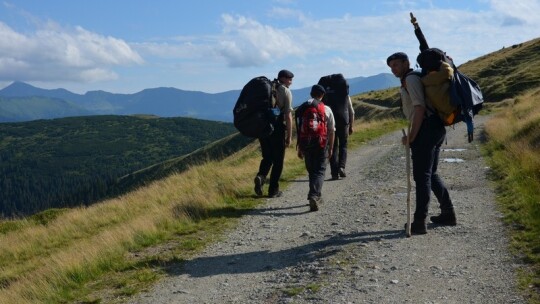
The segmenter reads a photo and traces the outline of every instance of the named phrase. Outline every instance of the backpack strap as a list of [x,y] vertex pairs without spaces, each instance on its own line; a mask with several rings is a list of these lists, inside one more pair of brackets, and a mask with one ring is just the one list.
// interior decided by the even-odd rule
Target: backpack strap
[[409,69],[409,71],[400,79],[401,85],[402,89],[403,88],[408,92],[406,84],[406,78],[410,75],[417,75],[420,79],[423,75],[421,72],[413,70],[414,69]]
[[[325,105],[320,101],[314,98],[310,105],[308,106],[313,106],[318,111],[316,111],[319,121],[326,122],[326,116],[324,112],[324,107]],[[322,108],[322,112],[321,109]],[[322,107],[321,106],[322,104]]]
[[326,124],[327,123],[325,109],[325,105],[321,102],[317,100],[315,100],[313,101],[317,103],[313,105],[317,108],[317,113],[319,117],[320,121]]
[[[409,71],[400,79],[401,81],[401,87],[408,93],[409,93],[406,86],[406,78],[410,75],[414,75],[420,78],[421,78],[426,75],[425,74],[416,70],[409,69]],[[426,99],[424,100],[425,104],[426,110],[424,114],[424,118],[426,118],[436,113],[436,111]]]
[[300,132],[300,127],[302,123],[302,115],[308,105],[307,101],[306,101],[296,108],[294,114],[295,112],[295,123],[297,134],[297,140],[296,149],[297,151],[299,146]]
[[272,107],[275,107],[277,103],[277,91],[280,86],[282,86],[278,79],[274,79],[272,82],[271,94],[272,98]]

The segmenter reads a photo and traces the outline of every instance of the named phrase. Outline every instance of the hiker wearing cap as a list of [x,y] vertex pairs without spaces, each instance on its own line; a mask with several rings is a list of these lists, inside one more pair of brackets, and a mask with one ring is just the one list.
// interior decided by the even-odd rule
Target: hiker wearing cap
[[285,152],[286,147],[290,146],[291,142],[292,126],[292,94],[289,88],[292,83],[294,74],[287,70],[281,70],[278,74],[278,80],[279,84],[276,90],[276,105],[280,112],[279,116],[274,126],[274,130],[270,136],[259,139],[262,155],[262,159],[260,163],[259,170],[254,180],[255,185],[254,190],[260,197],[263,193],[263,185],[265,184],[267,176],[270,173],[268,192],[269,198],[280,197],[282,193],[279,188],[279,180],[282,174]]
[[309,178],[309,189],[307,197],[309,203],[310,211],[317,211],[319,206],[322,202],[322,195],[321,193],[326,170],[326,159],[331,157],[333,153],[335,126],[335,120],[331,109],[322,102],[325,92],[325,88],[318,84],[313,86],[310,93],[311,98],[298,107],[295,113],[295,117],[297,132],[297,154],[300,159],[304,159]]
[[441,215],[431,217],[431,221],[437,224],[448,225],[456,225],[456,219],[452,202],[448,191],[443,182],[437,173],[440,149],[446,135],[446,131],[441,119],[426,107],[426,99],[422,82],[420,76],[410,68],[410,63],[408,57],[405,53],[399,52],[393,54],[387,58],[387,64],[391,69],[392,73],[401,80],[401,87],[400,92],[403,112],[410,123],[410,130],[408,136],[402,136],[402,144],[410,144],[412,156],[413,177],[416,185],[416,207],[411,228],[411,234],[427,234],[426,221],[431,191],[435,194],[441,209]]

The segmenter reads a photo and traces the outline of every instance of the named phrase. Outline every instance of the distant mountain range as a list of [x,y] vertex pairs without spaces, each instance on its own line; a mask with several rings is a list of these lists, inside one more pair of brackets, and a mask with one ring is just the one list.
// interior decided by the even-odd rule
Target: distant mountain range
[[[191,117],[201,119],[230,122],[232,121],[232,110],[241,90],[234,90],[213,94],[196,91],[187,91],[179,89],[166,87],[146,89],[134,94],[119,94],[102,91],[90,91],[84,94],[76,94],[64,89],[41,89],[23,82],[15,82],[0,91],[0,122],[14,122],[75,116],[102,115],[108,114],[117,115],[147,114],[165,117]],[[373,76],[352,78],[348,80],[350,87],[350,96],[373,90],[384,89],[400,85],[398,79],[388,72]],[[309,88],[292,89],[294,105],[298,105],[309,97]]]

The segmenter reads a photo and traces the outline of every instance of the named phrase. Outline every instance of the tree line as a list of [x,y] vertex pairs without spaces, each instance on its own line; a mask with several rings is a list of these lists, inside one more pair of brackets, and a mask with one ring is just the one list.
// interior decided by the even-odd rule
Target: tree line
[[127,174],[166,160],[184,155],[235,132],[234,125],[227,123],[187,118],[166,118],[109,115],[76,117],[18,123],[0,123],[0,203],[0,216],[7,217],[28,215],[51,208],[59,208],[89,205],[99,200],[119,194],[122,190],[115,186],[118,179]]

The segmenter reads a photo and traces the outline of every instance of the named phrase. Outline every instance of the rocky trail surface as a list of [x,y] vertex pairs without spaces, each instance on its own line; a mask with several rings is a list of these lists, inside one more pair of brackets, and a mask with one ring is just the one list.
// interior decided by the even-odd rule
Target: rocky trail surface
[[[459,124],[455,129],[447,128],[447,142],[442,148],[439,172],[450,191],[456,209],[458,225],[453,227],[428,225],[428,234],[406,238],[403,227],[406,220],[406,184],[404,148],[400,143],[401,131],[394,132],[349,152],[346,177],[338,181],[326,180],[323,187],[324,202],[317,212],[309,212],[306,198],[308,187],[306,176],[292,181],[282,197],[270,199],[240,220],[239,225],[225,236],[223,241],[210,245],[199,255],[188,261],[147,292],[136,296],[130,303],[505,303],[526,303],[516,289],[515,269],[518,265],[508,251],[506,231],[496,207],[493,187],[486,178],[489,169],[480,155],[478,142],[466,143],[464,124]],[[438,202],[432,197],[430,216],[439,214]],[[486,117],[477,117],[476,122],[477,132],[481,131]],[[414,211],[414,187],[412,198]]]

